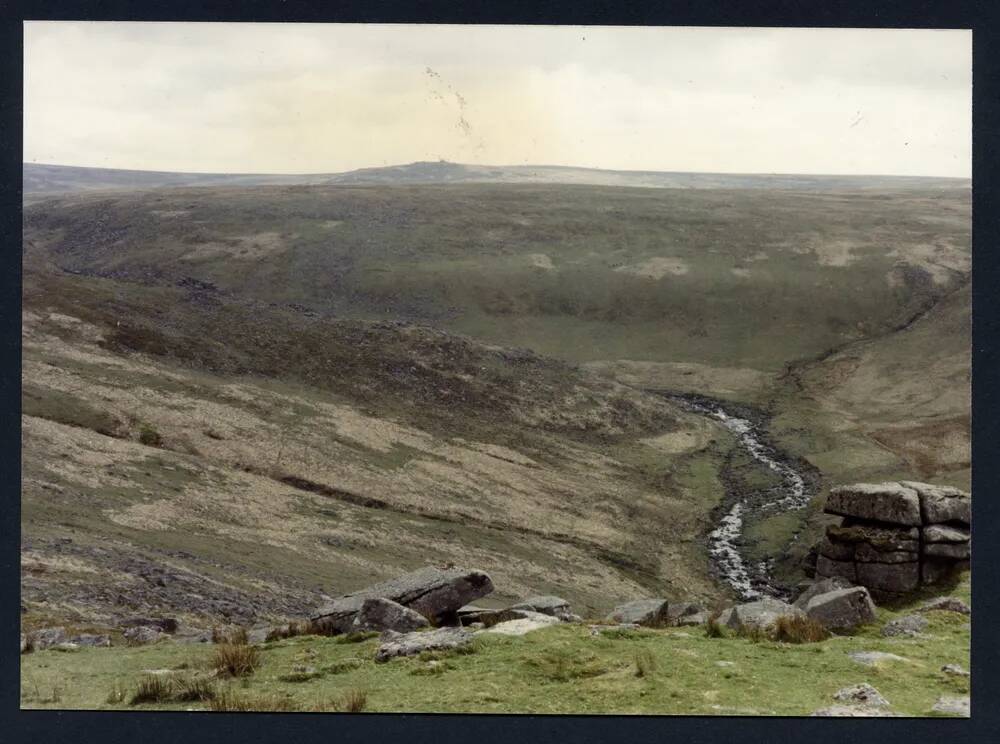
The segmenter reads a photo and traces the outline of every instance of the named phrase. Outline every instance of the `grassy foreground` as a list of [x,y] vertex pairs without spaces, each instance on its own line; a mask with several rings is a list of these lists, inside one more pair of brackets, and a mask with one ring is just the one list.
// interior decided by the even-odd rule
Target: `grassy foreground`
[[[564,624],[518,637],[480,635],[469,649],[373,663],[377,640],[304,636],[259,645],[259,662],[253,674],[235,680],[209,679],[217,646],[160,643],[153,646],[41,651],[22,656],[21,704],[23,708],[233,710],[527,713],[595,713],[719,715],[803,715],[832,704],[835,691],[864,681],[878,688],[899,715],[927,716],[939,695],[968,695],[969,679],[946,676],[940,668],[947,663],[969,667],[970,634],[968,617],[950,612],[927,612],[930,623],[922,639],[883,638],[879,632],[885,622],[914,610],[913,606],[879,610],[878,622],[851,636],[836,637],[817,643],[794,645],[736,637],[710,638],[702,627],[631,631],[608,627],[595,636],[587,624]],[[175,670],[157,677],[187,680],[187,690],[200,689],[192,681],[205,680],[196,697],[215,699],[130,702],[150,670]],[[890,652],[906,659],[864,667],[847,656],[855,650]],[[950,593],[969,601],[970,585],[967,575]]]

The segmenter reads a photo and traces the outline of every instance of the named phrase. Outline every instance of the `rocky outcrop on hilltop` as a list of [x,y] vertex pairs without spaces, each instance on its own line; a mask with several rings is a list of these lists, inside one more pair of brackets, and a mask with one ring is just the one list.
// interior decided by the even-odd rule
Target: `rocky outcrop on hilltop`
[[958,489],[909,481],[876,484],[862,483],[835,487],[830,491],[824,512],[843,517],[841,524],[828,526],[825,538],[818,547],[816,578],[842,577],[867,588],[876,596],[891,597],[911,592],[922,585],[938,583],[959,568],[968,568],[971,551],[971,495]]

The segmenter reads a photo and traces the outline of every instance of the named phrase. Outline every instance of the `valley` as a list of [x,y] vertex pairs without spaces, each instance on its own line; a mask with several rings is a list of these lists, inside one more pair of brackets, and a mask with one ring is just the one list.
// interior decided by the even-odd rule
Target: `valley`
[[22,548],[24,623],[98,627],[134,613],[168,613],[197,628],[224,618],[246,624],[300,617],[325,598],[425,564],[473,564],[495,577],[498,603],[541,592],[564,596],[584,613],[602,614],[617,600],[659,593],[707,601],[726,591],[707,556],[729,493],[766,491],[777,483],[728,428],[660,393],[702,395],[754,411],[760,434],[807,477],[804,509],[757,514],[743,526],[740,550],[748,562],[765,562],[776,585],[793,586],[824,523],[814,498],[835,482],[915,477],[969,488],[969,192],[950,181],[736,187],[662,188],[566,183],[385,182],[154,187],[136,191],[40,191],[26,196],[24,239]]

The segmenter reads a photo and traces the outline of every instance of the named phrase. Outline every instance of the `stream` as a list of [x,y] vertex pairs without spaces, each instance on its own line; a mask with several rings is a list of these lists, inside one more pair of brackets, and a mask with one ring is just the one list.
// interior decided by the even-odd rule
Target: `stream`
[[749,419],[738,416],[717,401],[688,395],[668,396],[686,409],[706,416],[716,421],[732,433],[743,448],[754,460],[780,477],[780,485],[752,491],[726,495],[735,500],[708,536],[709,554],[720,576],[742,599],[751,600],[767,595],[780,593],[771,580],[772,559],[753,562],[740,552],[746,519],[751,514],[772,514],[805,507],[811,498],[805,480],[801,474],[784,461],[780,453],[762,441],[757,425]]

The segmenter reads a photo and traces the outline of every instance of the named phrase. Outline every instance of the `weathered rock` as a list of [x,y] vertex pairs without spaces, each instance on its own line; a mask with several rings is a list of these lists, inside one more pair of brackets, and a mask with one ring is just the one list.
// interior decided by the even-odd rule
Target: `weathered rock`
[[970,717],[970,698],[967,696],[960,697],[946,696],[940,696],[932,707],[932,712],[942,714],[966,717]]
[[796,617],[805,617],[805,613],[800,609],[777,599],[769,598],[754,601],[738,605],[722,613],[719,618],[719,622],[730,628],[737,629],[749,627],[765,628],[773,625],[779,617],[785,616]]
[[856,564],[852,561],[841,561],[831,559],[822,554],[818,556],[816,567],[816,576],[825,578],[834,577],[838,577],[845,578],[853,584],[857,583],[858,577]]
[[476,636],[474,632],[462,628],[452,627],[448,627],[424,632],[414,632],[402,634],[387,630],[382,636],[374,660],[378,663],[383,663],[394,657],[414,655],[425,651],[454,649],[468,644]]
[[857,544],[866,543],[879,552],[903,551],[916,552],[919,547],[920,532],[917,527],[908,527],[859,522],[846,517],[843,524],[838,526],[834,525],[828,526],[826,530],[826,535],[829,540],[839,543]]
[[929,555],[925,555],[921,565],[921,580],[923,584],[931,585],[947,581],[959,570],[967,567],[968,561],[958,561],[952,558]]
[[915,551],[882,551],[867,543],[860,543],[855,546],[855,561],[859,563],[882,563],[886,564],[917,563],[919,560],[919,554]]
[[933,611],[947,611],[956,612],[967,615],[971,615],[971,609],[964,601],[955,597],[943,596],[927,600],[918,610],[922,612]]
[[320,628],[330,633],[342,633],[350,631],[355,616],[360,610],[366,599],[385,598],[417,612],[437,624],[457,620],[457,610],[472,601],[493,592],[493,585],[489,576],[482,571],[459,569],[442,569],[428,567],[335,599],[315,611],[310,619]]
[[941,667],[941,671],[947,675],[958,677],[970,677],[970,672],[959,665],[955,664],[946,664]]
[[895,654],[876,651],[852,651],[847,653],[851,659],[863,665],[870,666],[874,666],[883,662],[908,661],[904,658]]
[[661,598],[655,599],[644,599],[627,602],[618,606],[605,618],[609,621],[620,623],[633,623],[647,627],[661,627],[669,624],[669,605],[668,600]]
[[971,551],[969,543],[960,544],[944,543],[932,543],[923,545],[923,555],[951,559],[954,561],[966,560],[970,558]]
[[20,653],[23,654],[27,652],[29,647],[29,643],[28,638],[24,633],[20,633]]
[[111,647],[111,641],[110,636],[101,634],[80,634],[71,638],[70,642],[79,646],[94,647]]
[[904,593],[916,589],[920,582],[919,562],[886,564],[882,563],[857,563],[857,583],[870,589],[893,593]]
[[668,602],[667,618],[669,626],[679,626],[683,624],[686,618],[699,615],[704,612],[704,608],[697,603],[685,601],[676,601],[672,602]]
[[142,626],[153,627],[164,633],[173,634],[178,630],[178,623],[176,619],[172,618],[131,617],[120,622],[118,626],[125,628]]
[[920,502],[923,522],[929,524],[958,521],[967,524],[971,524],[971,495],[956,488],[903,480],[900,485],[914,490],[918,495]]
[[828,578],[823,579],[813,582],[803,589],[793,602],[793,606],[805,610],[805,607],[812,598],[818,595],[838,590],[850,588],[853,584],[847,579],[840,576],[833,576]]
[[813,717],[899,717],[899,715],[880,707],[873,707],[849,705],[835,705],[817,710],[810,714]]
[[894,619],[887,623],[882,629],[881,634],[886,637],[917,637],[927,628],[928,622],[925,618],[919,615],[911,614]]
[[676,622],[677,627],[696,626],[703,625],[707,623],[710,614],[706,611],[701,611],[693,614],[681,616]]
[[527,610],[521,610],[528,613],[526,617],[500,622],[487,629],[479,631],[483,633],[492,633],[515,636],[520,636],[532,631],[563,623],[560,617]]
[[920,505],[920,499],[916,491],[896,483],[887,483],[877,484],[860,483],[851,485],[839,486],[830,490],[824,511],[832,514],[906,526],[918,526],[922,525]]
[[[500,623],[520,619],[524,619],[530,617],[533,612],[532,610],[507,608],[505,609],[485,611],[474,617],[475,621],[479,622],[488,628]],[[471,617],[467,616],[462,620],[467,624]]]
[[430,626],[428,620],[422,615],[413,610],[390,600],[382,598],[366,599],[355,617],[351,626],[352,632],[365,631],[378,631],[391,630],[404,633],[413,631]]
[[29,634],[29,639],[32,645],[35,650],[43,650],[67,641],[67,636],[65,628],[61,627],[55,627],[36,630]]
[[859,586],[836,590],[813,596],[807,603],[804,609],[807,616],[831,630],[848,630],[874,621],[876,608],[866,587]]
[[531,597],[511,606],[510,609],[523,609],[552,616],[559,617],[571,614],[570,606],[567,600],[551,595],[537,596]]
[[953,526],[940,524],[933,524],[923,528],[922,533],[924,543],[968,543],[971,538],[971,531],[967,528]]
[[124,638],[129,645],[145,645],[155,643],[168,636],[161,632],[159,628],[151,626],[137,626],[126,629],[123,633]]
[[849,687],[843,688],[833,695],[834,699],[841,702],[866,706],[879,707],[887,707],[891,704],[880,694],[878,690],[869,684],[865,683],[861,683]]
[[831,538],[827,535],[820,543],[818,547],[819,556],[837,562],[853,562],[856,548],[856,543],[852,541],[846,541],[842,542]]

